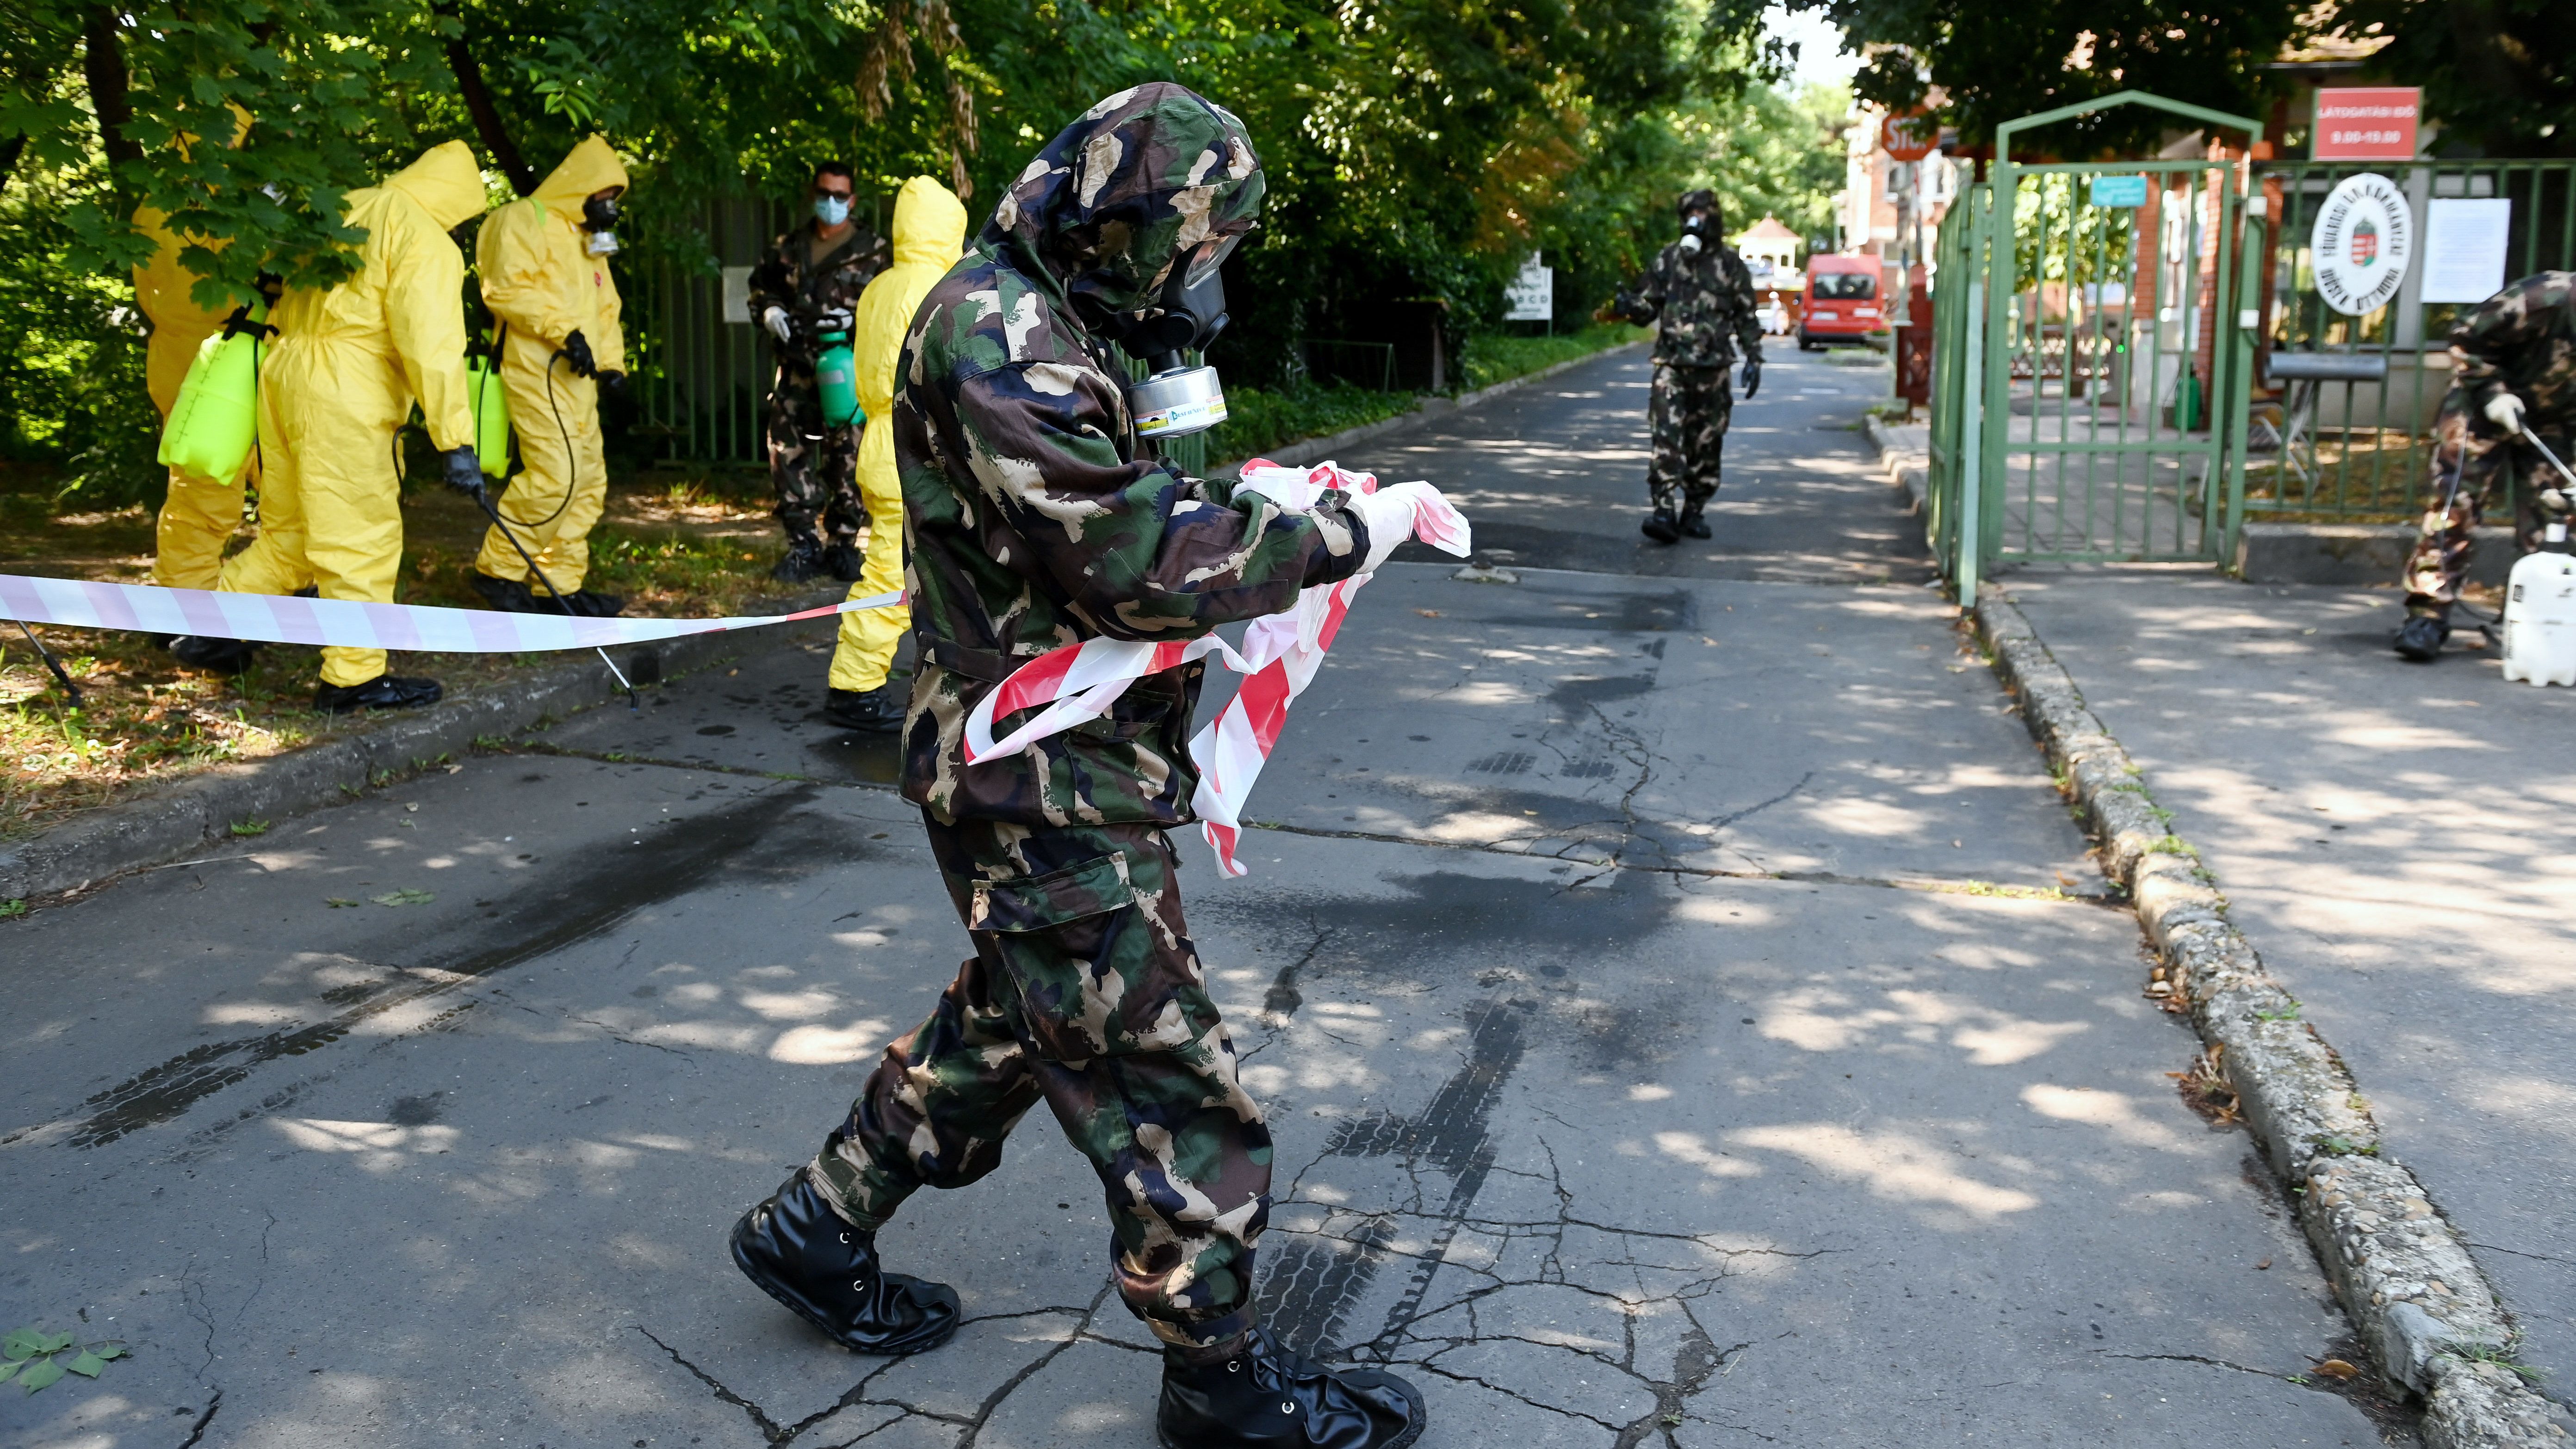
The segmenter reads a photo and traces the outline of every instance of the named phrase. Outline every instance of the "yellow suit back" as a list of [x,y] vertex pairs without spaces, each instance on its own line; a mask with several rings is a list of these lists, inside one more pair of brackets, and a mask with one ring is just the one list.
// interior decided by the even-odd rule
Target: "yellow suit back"
[[[847,597],[858,598],[899,589],[904,583],[902,498],[888,419],[901,350],[924,297],[961,255],[968,216],[962,203],[945,187],[929,177],[914,177],[900,189],[893,209],[892,265],[869,283],[855,312],[853,346],[857,391],[868,421],[859,446],[858,482],[870,522],[863,571]],[[904,606],[843,614],[829,682],[832,689],[865,692],[883,685],[910,614]]]

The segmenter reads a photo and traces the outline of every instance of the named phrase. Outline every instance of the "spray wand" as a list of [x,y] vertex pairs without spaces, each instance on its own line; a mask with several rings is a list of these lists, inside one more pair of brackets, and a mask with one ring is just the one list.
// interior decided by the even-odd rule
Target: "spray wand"
[[72,708],[77,709],[84,707],[83,695],[63,666],[24,620],[18,620],[18,625],[68,697]]
[[[567,597],[550,582],[493,504],[487,492],[478,488],[473,494],[477,503],[518,553],[534,578],[558,604],[569,612]],[[640,701],[635,688],[603,648],[595,650],[628,695],[631,710],[640,710]]]

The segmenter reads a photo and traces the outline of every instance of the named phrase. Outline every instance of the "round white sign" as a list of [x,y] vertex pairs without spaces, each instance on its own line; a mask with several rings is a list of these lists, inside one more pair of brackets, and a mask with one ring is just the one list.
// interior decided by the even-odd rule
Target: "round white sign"
[[2397,183],[2375,172],[2351,175],[2333,188],[2318,211],[2311,236],[2311,257],[2316,290],[2329,307],[2345,315],[2362,316],[2394,301],[2409,266],[2415,239],[2412,213]]

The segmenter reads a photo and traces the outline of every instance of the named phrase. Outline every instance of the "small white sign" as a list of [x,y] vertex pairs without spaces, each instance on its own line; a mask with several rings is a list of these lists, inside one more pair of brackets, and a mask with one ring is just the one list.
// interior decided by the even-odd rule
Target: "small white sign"
[[723,320],[728,323],[747,324],[753,321],[749,314],[749,277],[753,269],[749,266],[729,266],[721,269],[721,307]]
[[1548,321],[1553,315],[1553,270],[1542,264],[1540,254],[1532,253],[1516,278],[1507,288],[1505,321]]
[[2435,199],[2428,202],[2422,301],[2429,303],[2481,303],[2504,288],[2512,203],[2506,199]]
[[2311,260],[2317,293],[2337,313],[2363,316],[2395,300],[2416,246],[2413,214],[2397,184],[2384,175],[2364,172],[2347,178],[2335,186],[2319,209],[2311,236]]

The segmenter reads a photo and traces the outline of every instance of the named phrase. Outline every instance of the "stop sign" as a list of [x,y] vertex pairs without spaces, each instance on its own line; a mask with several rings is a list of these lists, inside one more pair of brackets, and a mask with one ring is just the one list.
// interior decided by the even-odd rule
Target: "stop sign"
[[1890,114],[1881,121],[1880,144],[1893,160],[1909,163],[1924,160],[1937,146],[1938,128],[1927,113],[1920,109],[1902,114]]

